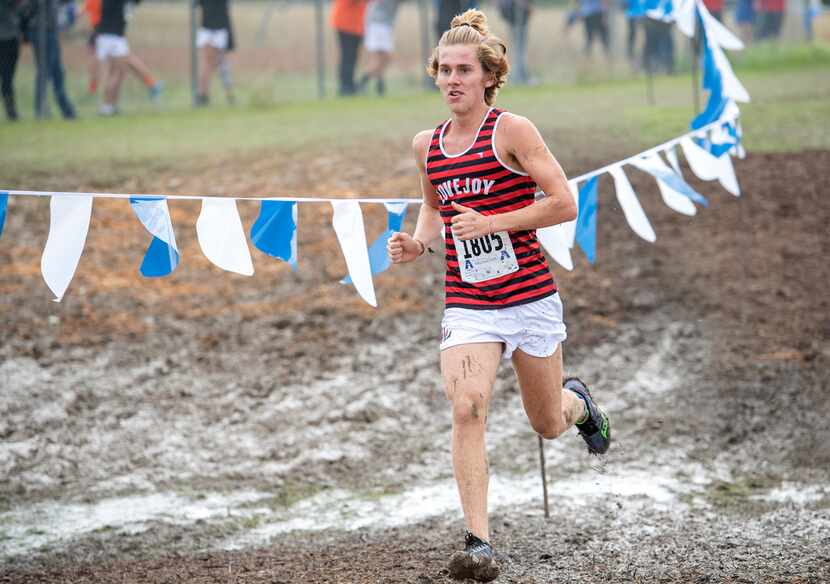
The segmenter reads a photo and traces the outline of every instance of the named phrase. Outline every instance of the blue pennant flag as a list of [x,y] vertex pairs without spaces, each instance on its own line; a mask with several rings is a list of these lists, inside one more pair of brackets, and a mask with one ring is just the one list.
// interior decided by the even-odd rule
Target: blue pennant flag
[[705,207],[709,207],[708,199],[693,189],[684,179],[668,168],[660,169],[653,167],[646,168],[637,167],[655,177],[680,194],[685,196],[694,202],[699,204]]
[[596,238],[598,203],[598,194],[597,189],[599,176],[594,176],[585,183],[579,190],[579,205],[575,236],[575,240],[585,254],[588,260],[591,264],[595,263],[596,255]]
[[276,201],[262,200],[260,207],[260,213],[250,232],[251,239],[256,248],[270,256],[278,258],[288,262],[293,270],[297,270],[297,241],[296,237],[297,209],[297,201]]
[[4,192],[0,192],[0,236],[2,236],[6,215],[6,212],[8,200],[8,193]]
[[639,18],[647,15],[651,17],[664,20],[673,13],[673,4],[672,0],[628,0],[625,14],[629,18]]
[[[389,260],[386,247],[388,240],[392,234],[401,230],[407,211],[407,203],[384,203],[387,210],[387,228],[370,246],[368,250],[371,272],[374,276],[387,270],[391,264]],[[348,275],[340,281],[344,284],[352,284],[352,279]]]
[[712,49],[708,41],[702,19],[695,7],[698,24],[697,29],[700,35],[703,51],[702,64],[703,74],[703,88],[709,91],[709,98],[705,110],[695,117],[691,123],[691,129],[697,129],[720,119],[727,105],[728,101],[723,94],[722,74],[716,66]]
[[719,142],[711,141],[707,140],[695,139],[695,141],[698,145],[707,150],[716,157],[720,157],[729,151],[740,143],[740,137],[738,133],[736,125],[732,122],[726,122],[721,125],[721,129],[725,131],[725,137],[722,132],[719,137],[726,140]]
[[140,273],[145,277],[163,277],[173,272],[179,264],[180,256],[176,243],[172,223],[167,205],[166,199],[162,197],[130,197],[130,205],[138,218],[153,238],[146,252],[140,267]]

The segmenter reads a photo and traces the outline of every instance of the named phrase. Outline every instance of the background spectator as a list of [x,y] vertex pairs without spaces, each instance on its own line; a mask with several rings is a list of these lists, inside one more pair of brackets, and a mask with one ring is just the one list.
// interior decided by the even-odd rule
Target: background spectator
[[[229,5],[229,0],[199,0],[202,10],[202,23],[197,35],[197,46],[200,52],[199,67],[198,92],[196,100],[196,106],[206,106],[209,102],[209,92],[212,73],[219,68],[230,45],[230,37],[231,23]],[[222,76],[227,75],[229,80],[229,72],[225,72]]]
[[[101,0],[85,0],[84,9],[92,29],[87,43],[89,56],[88,72],[89,76],[87,90],[88,95],[94,96],[97,92],[100,75],[100,64],[96,52],[97,27],[101,19]],[[161,93],[164,83],[155,80],[150,70],[140,57],[131,51],[126,58],[126,62],[130,70],[146,87],[151,100],[157,100]]]
[[758,0],[758,28],[755,36],[757,40],[761,40],[770,39],[777,40],[780,36],[786,5],[786,0]]
[[340,53],[340,58],[338,70],[338,94],[342,96],[348,96],[356,94],[355,72],[358,56],[364,33],[366,0],[334,0],[331,15],[331,24],[337,34]]
[[511,50],[512,54],[511,67],[511,81],[520,84],[528,84],[530,80],[527,59],[528,28],[531,11],[532,0],[499,0],[499,8],[501,15],[510,25],[511,33]]
[[724,0],[703,0],[703,3],[712,16],[714,16],[718,21],[722,22],[723,14]]
[[754,4],[755,0],[737,0],[735,8],[735,20],[741,39],[747,44],[751,42],[753,37],[753,30],[755,25],[756,15]]
[[436,15],[435,28],[437,43],[445,31],[449,29],[452,20],[455,16],[464,12],[468,9],[477,7],[478,2],[475,0],[435,0]]
[[598,38],[602,45],[607,56],[610,52],[610,42],[607,15],[607,5],[605,0],[576,0],[577,6],[577,15],[584,21],[585,39],[585,51],[586,55],[591,55],[594,39]]
[[41,118],[47,115],[47,98],[49,82],[51,82],[55,98],[64,119],[76,119],[76,111],[66,92],[65,85],[65,73],[62,61],[58,22],[58,13],[60,9],[61,0],[29,0],[25,5],[27,27],[26,36],[31,42],[36,68],[34,107],[36,117]]
[[2,89],[2,98],[6,116],[9,121],[14,121],[18,119],[13,82],[19,55],[20,37],[20,25],[17,0],[0,0],[0,89]]
[[365,44],[368,55],[367,70],[360,82],[360,92],[364,91],[371,77],[376,79],[376,87],[378,95],[385,95],[385,85],[384,74],[394,50],[394,26],[399,0],[369,0],[366,10],[365,35]]
[[653,73],[661,73],[674,74],[674,45],[672,33],[673,23],[647,17],[642,20],[645,32],[645,43],[643,55],[643,65],[646,71]]

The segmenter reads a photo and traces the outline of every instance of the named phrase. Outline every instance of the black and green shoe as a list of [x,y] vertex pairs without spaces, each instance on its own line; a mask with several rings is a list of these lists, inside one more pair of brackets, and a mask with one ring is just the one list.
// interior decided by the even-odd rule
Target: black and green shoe
[[490,543],[481,539],[467,531],[465,535],[465,549],[454,553],[449,562],[448,569],[451,577],[458,580],[471,578],[478,581],[491,581],[499,575],[500,569],[494,558],[493,548]]
[[571,377],[564,380],[563,387],[575,393],[585,402],[588,416],[584,422],[575,424],[580,435],[587,444],[589,453],[594,454],[605,454],[610,446],[611,438],[609,418],[605,412],[596,405],[587,386],[579,378]]

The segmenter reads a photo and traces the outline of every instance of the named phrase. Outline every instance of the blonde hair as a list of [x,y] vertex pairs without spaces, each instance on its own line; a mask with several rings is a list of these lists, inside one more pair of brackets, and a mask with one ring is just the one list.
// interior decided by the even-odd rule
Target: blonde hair
[[503,41],[489,33],[486,15],[477,9],[470,9],[452,19],[450,29],[444,32],[433,52],[427,66],[427,72],[433,79],[437,77],[439,64],[439,48],[454,45],[477,45],[477,56],[485,72],[493,76],[493,85],[485,88],[485,102],[489,105],[493,105],[498,90],[505,84],[509,66],[506,56],[507,48]]

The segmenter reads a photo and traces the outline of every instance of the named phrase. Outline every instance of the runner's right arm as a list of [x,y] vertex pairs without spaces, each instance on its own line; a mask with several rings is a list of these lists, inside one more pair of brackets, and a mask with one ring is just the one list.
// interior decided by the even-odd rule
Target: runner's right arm
[[431,241],[442,235],[444,226],[439,209],[439,198],[433,186],[426,175],[426,156],[433,131],[427,130],[416,135],[412,145],[420,180],[423,200],[419,213],[414,236],[404,232],[394,233],[388,241],[387,248],[390,259],[393,263],[407,263],[413,261],[423,254]]

